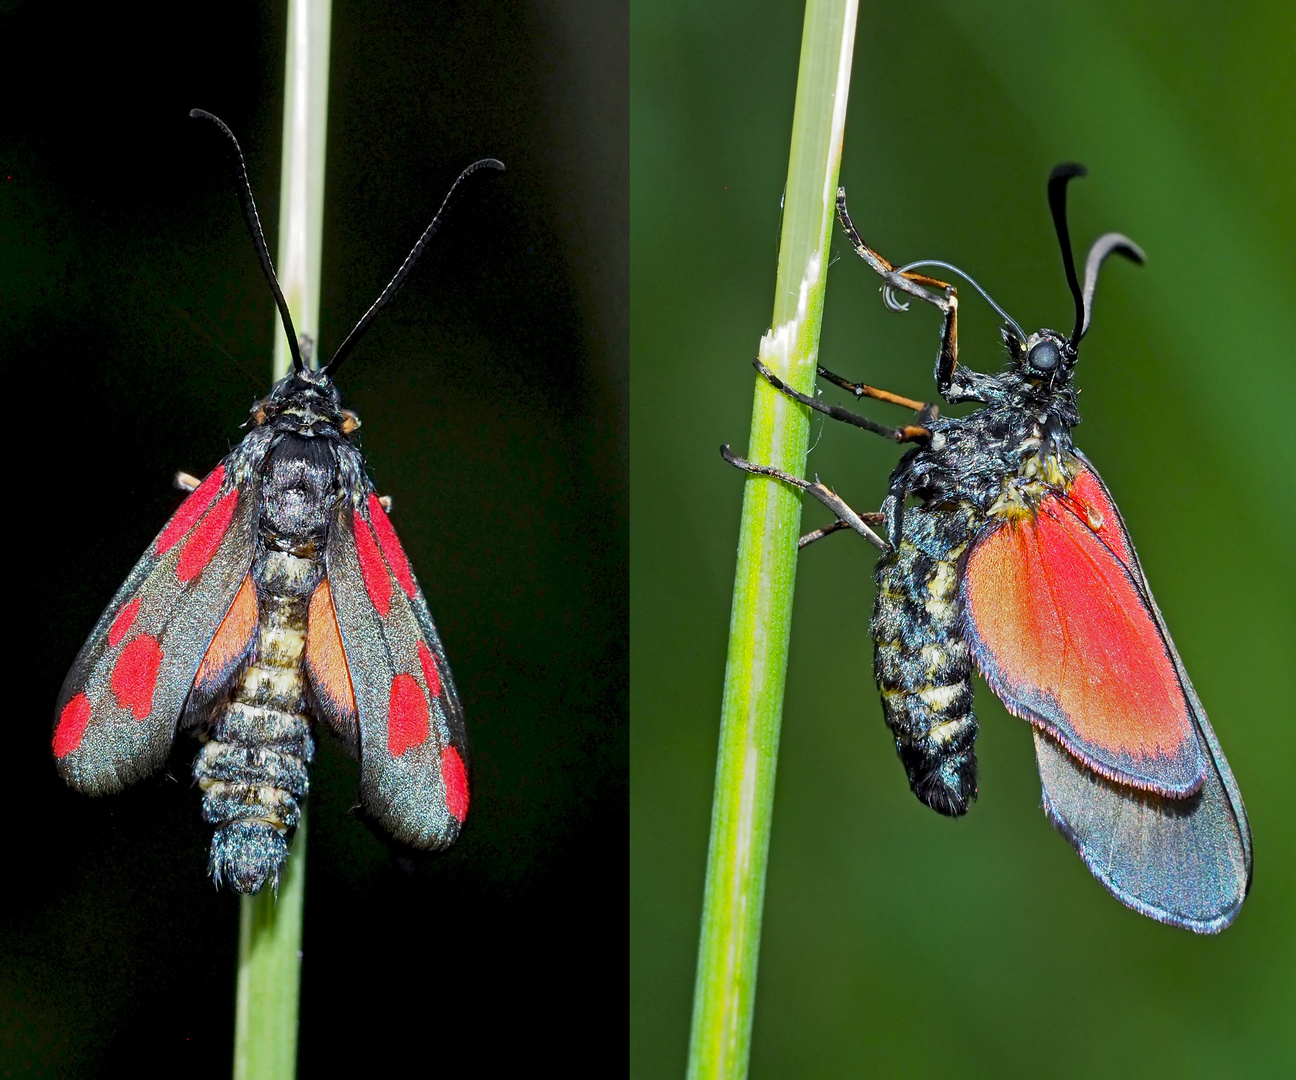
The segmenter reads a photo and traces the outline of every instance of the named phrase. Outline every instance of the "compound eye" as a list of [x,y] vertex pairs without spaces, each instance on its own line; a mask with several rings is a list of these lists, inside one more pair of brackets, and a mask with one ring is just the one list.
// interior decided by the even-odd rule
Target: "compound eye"
[[1037,343],[1031,350],[1028,357],[1028,363],[1035,370],[1046,374],[1057,370],[1061,362],[1061,353],[1056,344],[1048,340],[1044,340]]

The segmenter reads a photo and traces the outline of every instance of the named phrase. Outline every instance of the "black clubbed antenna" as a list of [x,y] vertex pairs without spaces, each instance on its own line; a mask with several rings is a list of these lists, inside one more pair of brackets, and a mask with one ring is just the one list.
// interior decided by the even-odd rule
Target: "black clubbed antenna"
[[1048,199],[1063,257],[1066,277],[1075,302],[1075,325],[1069,342],[1073,348],[1078,344],[1083,332],[1085,320],[1085,304],[1074,261],[1066,215],[1066,185],[1071,179],[1087,175],[1087,168],[1077,163],[1065,163],[1057,166],[1051,171],[1048,182]]
[[335,352],[323,372],[330,376],[334,373],[376,316],[387,304],[401,287],[429,242],[439,228],[443,216],[456,190],[465,179],[482,168],[488,168],[503,171],[505,167],[502,162],[492,158],[486,158],[475,162],[463,170],[449,190],[435,216],[387,286],[358,322]]
[[200,109],[192,109],[189,114],[192,118],[201,118],[214,122],[232,144],[237,167],[238,194],[248,228],[264,274],[271,288],[288,340],[295,372],[299,374],[305,370],[298,341],[289,310],[276,276],[268,250],[249,182],[244,159],[236,138],[227,125],[213,114]]

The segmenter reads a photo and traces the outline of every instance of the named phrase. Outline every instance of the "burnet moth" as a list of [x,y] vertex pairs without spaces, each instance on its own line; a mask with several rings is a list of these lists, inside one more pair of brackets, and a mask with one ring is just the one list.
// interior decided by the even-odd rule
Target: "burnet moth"
[[216,827],[208,856],[211,879],[246,894],[277,883],[308,787],[308,767],[314,753],[313,720],[322,720],[360,762],[360,798],[367,813],[396,839],[422,849],[442,849],[455,841],[468,808],[468,751],[463,714],[443,647],[414,574],[353,440],[361,420],[343,405],[332,377],[373,319],[399,289],[436,230],[459,183],[481,168],[503,169],[493,158],[465,168],[396,275],[323,367],[311,368],[309,338],[298,339],[273,269],[237,141],[225,123],[208,113],[194,109],[190,115],[213,122],[229,140],[245,219],[288,338],[294,369],[251,409],[251,431],[201,483],[177,476],[177,485],[193,490],[143,555],[97,623],[64,682],[56,710],[53,750],[58,772],[73,788],[91,795],[111,794],[162,766],[179,726],[203,742],[193,767],[205,821]]
[[[1076,311],[1071,335],[1046,328],[1028,336],[971,278],[950,264],[926,260],[895,268],[859,238],[839,188],[837,214],[856,252],[882,277],[886,305],[904,311],[896,292],[930,303],[944,313],[935,383],[947,403],[976,402],[985,407],[960,418],[940,417],[937,407],[855,383],[819,367],[820,376],[859,398],[868,397],[915,409],[915,422],[895,429],[794,391],[757,360],[758,371],[780,392],[820,413],[913,446],[900,460],[879,513],[859,515],[824,485],[743,460],[724,447],[725,459],[749,472],[770,476],[811,494],[838,516],[834,524],[801,537],[801,547],[839,529],[852,528],[881,549],[872,622],[875,676],[888,725],[915,796],[943,815],[962,816],[977,793],[972,671],[977,670],[1010,712],[1032,724],[1045,813],[1112,896],[1153,919],[1202,933],[1219,932],[1233,921],[1250,887],[1253,843],[1240,792],[1155,601],[1124,523],[1105,484],[1070,435],[1080,418],[1072,378],[1080,343],[1089,326],[1099,268],[1113,252],[1141,264],[1144,255],[1130,239],[1114,232],[1100,237],[1088,251],[1082,286],[1073,258],[1065,210],[1066,185],[1085,168],[1065,163],[1049,175],[1048,198]],[[957,365],[957,292],[951,285],[916,271],[928,266],[966,279],[1002,316],[1008,367],[999,375],[980,374]]]

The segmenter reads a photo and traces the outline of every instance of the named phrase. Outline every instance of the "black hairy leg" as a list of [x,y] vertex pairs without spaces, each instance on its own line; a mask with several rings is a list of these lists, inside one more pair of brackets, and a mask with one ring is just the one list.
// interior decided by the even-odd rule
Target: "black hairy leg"
[[833,419],[859,427],[899,443],[925,440],[931,434],[927,428],[912,425],[901,428],[892,428],[842,408],[801,393],[788,386],[757,357],[752,363],[761,376],[777,390],[792,399]]
[[[852,528],[851,523],[840,518],[836,521],[825,527],[813,530],[800,537],[798,541],[798,551],[831,534],[846,529]],[[885,520],[883,513],[867,513],[858,515],[866,524],[871,525],[883,524]]]
[[[1001,388],[995,378],[971,370],[958,368],[957,291],[953,285],[917,272],[896,267],[864,242],[852,221],[846,205],[844,188],[839,188],[837,194],[837,211],[839,219],[854,249],[885,282],[884,299],[890,309],[900,311],[906,310],[909,304],[898,302],[891,294],[891,290],[899,291],[937,307],[942,313],[941,343],[935,367],[935,379],[941,395],[951,404],[967,401],[994,402],[1002,399]],[[944,263],[933,263],[967,277],[963,272]],[[986,293],[973,281],[973,285],[999,310]],[[1015,327],[1015,323],[1005,315],[1005,319]],[[917,265],[933,265],[926,261]]]
[[[915,412],[920,425],[924,428],[939,417],[939,409],[935,404],[912,399],[859,382],[853,381],[839,375],[820,365],[817,369],[818,375],[838,387],[854,395],[857,399],[864,397],[902,406]],[[914,430],[913,427],[901,430]]]

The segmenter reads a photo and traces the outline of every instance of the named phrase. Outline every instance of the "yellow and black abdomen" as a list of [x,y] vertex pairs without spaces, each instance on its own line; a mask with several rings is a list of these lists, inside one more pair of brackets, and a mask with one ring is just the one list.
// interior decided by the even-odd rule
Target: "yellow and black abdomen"
[[961,816],[977,794],[974,744],[978,726],[972,710],[971,657],[959,629],[958,588],[959,561],[982,518],[980,511],[965,502],[951,507],[910,507],[904,513],[902,538],[898,548],[880,559],[875,575],[878,587],[871,627],[875,645],[874,669],[886,720],[913,791],[920,800],[944,815]]
[[258,620],[257,640],[249,663],[241,672],[228,700],[216,707],[206,727],[204,745],[194,764],[194,777],[203,792],[203,819],[216,827],[210,850],[209,872],[218,885],[224,880],[241,892],[256,892],[268,881],[275,883],[287,856],[289,836],[300,820],[300,810],[308,791],[308,767],[314,753],[314,740],[304,694],[303,666],[308,598],[321,572],[318,560],[274,550],[264,553],[248,583],[255,582]]

